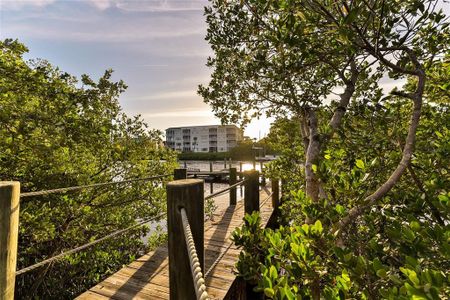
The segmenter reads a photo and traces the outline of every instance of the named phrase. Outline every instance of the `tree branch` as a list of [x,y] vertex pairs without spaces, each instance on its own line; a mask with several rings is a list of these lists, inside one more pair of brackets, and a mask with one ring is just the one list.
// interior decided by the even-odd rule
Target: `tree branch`
[[[363,213],[375,204],[390,191],[399,180],[402,175],[409,166],[414,149],[417,127],[418,127],[421,113],[422,103],[422,95],[423,95],[426,78],[425,71],[421,68],[416,70],[418,77],[418,82],[416,90],[412,98],[414,104],[407,136],[406,139],[401,160],[395,170],[390,176],[377,190],[367,197],[364,200],[362,205],[352,208],[349,212],[338,224],[334,229],[334,233],[341,235],[344,230],[352,223],[356,221]],[[417,60],[413,54],[411,57],[417,67],[421,65]]]

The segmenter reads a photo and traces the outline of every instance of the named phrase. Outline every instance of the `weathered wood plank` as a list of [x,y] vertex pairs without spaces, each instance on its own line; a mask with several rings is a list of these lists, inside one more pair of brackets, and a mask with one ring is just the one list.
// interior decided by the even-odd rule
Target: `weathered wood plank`
[[[166,244],[144,255],[81,295],[76,299],[81,300],[91,299],[95,300],[116,299],[169,299],[169,269],[168,248]],[[240,251],[230,240],[231,234],[236,227],[243,226],[244,204],[240,202],[235,206],[224,210],[213,222],[209,221],[205,224],[204,241],[205,257],[203,274],[207,271],[220,255],[224,252],[223,256],[206,278],[207,291],[211,299],[223,299],[232,285],[236,277],[234,272]],[[273,211],[271,201],[265,201],[268,197],[268,191],[263,189],[260,193],[261,203],[261,216],[265,226]]]

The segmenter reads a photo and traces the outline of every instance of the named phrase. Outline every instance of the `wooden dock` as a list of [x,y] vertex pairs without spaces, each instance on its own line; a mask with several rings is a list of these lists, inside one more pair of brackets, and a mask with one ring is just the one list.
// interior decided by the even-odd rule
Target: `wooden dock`
[[[138,259],[76,298],[80,300],[89,299],[169,299],[169,274],[168,251],[167,245],[164,245]],[[234,272],[240,251],[232,244],[230,237],[235,228],[242,226],[244,213],[244,201],[239,201],[236,206],[230,206],[215,218],[214,222],[208,221],[205,225],[205,267],[204,274],[208,271],[213,263],[224,253],[218,262],[205,279],[208,293],[212,299],[232,298],[227,294],[236,278]],[[267,224],[273,212],[270,190],[265,189],[260,192],[260,208],[263,226]],[[185,242],[180,239],[180,243]]]

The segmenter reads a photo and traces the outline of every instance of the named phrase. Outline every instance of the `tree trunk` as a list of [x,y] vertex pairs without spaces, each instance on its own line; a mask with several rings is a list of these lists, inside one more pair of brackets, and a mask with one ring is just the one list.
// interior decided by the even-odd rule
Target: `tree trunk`
[[314,202],[319,202],[319,181],[313,169],[313,165],[317,165],[317,159],[319,155],[320,151],[320,142],[318,130],[318,123],[316,113],[313,109],[309,109],[308,113],[309,121],[309,144],[306,153],[305,167],[306,187],[306,195]]

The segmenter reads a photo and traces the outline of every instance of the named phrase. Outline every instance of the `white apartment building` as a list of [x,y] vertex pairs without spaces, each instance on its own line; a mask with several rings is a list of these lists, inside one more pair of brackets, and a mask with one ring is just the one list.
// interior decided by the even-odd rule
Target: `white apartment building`
[[178,127],[173,127],[166,129],[166,147],[183,152],[225,152],[236,146],[243,138],[243,131],[234,125],[212,125],[210,126],[200,126]]

